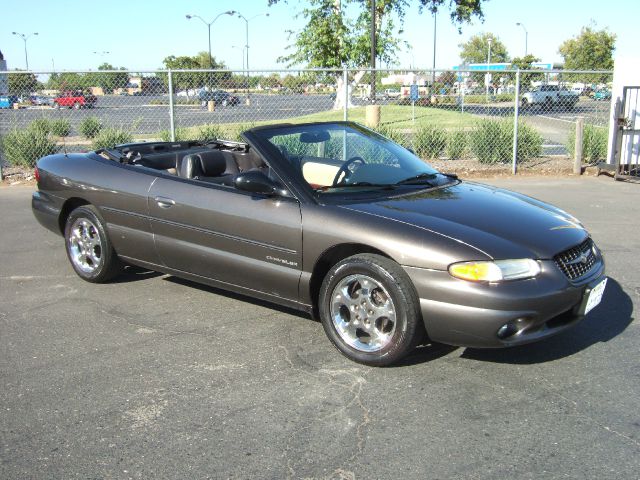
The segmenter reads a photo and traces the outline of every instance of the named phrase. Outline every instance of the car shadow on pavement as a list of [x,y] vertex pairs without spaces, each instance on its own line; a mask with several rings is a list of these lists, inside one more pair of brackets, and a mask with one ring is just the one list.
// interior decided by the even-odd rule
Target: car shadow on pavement
[[164,280],[189,287],[198,289],[202,291],[222,296],[243,302],[267,308],[291,315],[306,319],[312,319],[310,315],[302,311],[301,311],[258,299],[248,296],[225,290],[173,276],[166,276]]
[[633,320],[633,302],[618,282],[610,277],[601,304],[576,325],[557,336],[536,343],[504,349],[478,349],[468,348],[462,353],[461,358],[497,363],[528,364],[542,363],[570,356],[600,342],[608,342],[623,332]]
[[110,283],[118,284],[119,283],[126,283],[145,280],[153,278],[160,276],[165,274],[159,272],[153,271],[139,267],[135,266],[128,265],[124,267],[124,271],[115,278],[110,281]]

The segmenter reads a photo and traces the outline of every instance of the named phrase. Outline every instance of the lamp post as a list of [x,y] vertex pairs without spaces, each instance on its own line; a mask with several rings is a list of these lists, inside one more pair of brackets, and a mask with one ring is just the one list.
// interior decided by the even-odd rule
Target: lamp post
[[[208,30],[208,49],[210,69],[214,68],[211,47],[211,28],[212,26],[218,18],[224,15],[228,15],[230,16],[236,13],[234,10],[230,10],[221,13],[216,16],[211,22],[208,22],[198,15],[187,14],[185,18],[189,20],[193,18],[196,18],[200,20],[207,26]],[[210,78],[210,88],[211,86],[211,76]]]
[[[248,19],[243,15],[239,12],[236,11],[235,13],[237,17],[243,19],[245,22],[245,47],[246,62],[242,62],[246,65],[246,79],[247,85],[246,84],[247,101],[247,105],[250,105],[249,90],[249,33],[249,22],[254,19],[260,16],[269,16],[269,13],[261,13],[254,16]],[[243,66],[243,71],[245,68]]]
[[12,34],[15,35],[19,36],[23,39],[24,43],[25,59],[26,69],[28,72],[29,68],[28,61],[27,44],[27,41],[31,36],[38,35],[38,33],[34,32],[30,34],[25,34],[18,32],[13,31]]
[[432,74],[432,90],[434,89],[435,83],[435,73],[436,51],[436,31],[437,21],[436,23],[437,17],[437,12],[433,10],[434,23],[434,27],[433,48],[433,53]]
[[491,75],[489,71],[489,68],[491,56],[491,50],[492,38],[488,38],[487,40],[488,44],[487,63],[487,72],[485,77],[486,89],[486,99],[488,105],[489,93],[489,87]]
[[528,32],[524,24],[520,22],[517,22],[516,25],[522,27],[525,33],[525,57],[527,56],[528,52]]

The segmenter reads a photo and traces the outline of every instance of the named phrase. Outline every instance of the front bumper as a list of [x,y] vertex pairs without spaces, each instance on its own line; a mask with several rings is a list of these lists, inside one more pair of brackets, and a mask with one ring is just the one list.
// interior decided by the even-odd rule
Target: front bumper
[[[459,346],[485,348],[498,348],[534,342],[549,337],[569,328],[583,318],[583,301],[587,292],[605,278],[604,262],[601,257],[585,278],[573,283],[558,269],[553,261],[541,261],[542,269],[537,278],[500,283],[477,283],[456,279],[447,272],[403,266],[413,282],[420,299],[420,306],[425,326],[430,339],[437,342]],[[507,324],[512,325],[510,334],[502,339],[497,332]]]

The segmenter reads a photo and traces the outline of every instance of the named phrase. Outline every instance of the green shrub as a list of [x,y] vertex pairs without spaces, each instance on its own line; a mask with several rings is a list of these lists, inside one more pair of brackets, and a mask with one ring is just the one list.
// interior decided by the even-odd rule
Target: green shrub
[[[174,133],[174,141],[194,140],[189,133],[188,129],[181,127],[176,127]],[[172,141],[171,136],[170,130],[163,130],[158,133],[158,137],[164,142],[168,142]]]
[[78,127],[79,132],[87,139],[93,139],[99,134],[103,127],[103,125],[100,120],[96,117],[87,117],[81,121]]
[[[492,120],[486,119],[477,123],[469,138],[471,151],[477,158],[480,163],[490,164],[503,163],[510,163],[512,159],[513,137],[513,121],[509,119],[501,120]],[[533,128],[523,123],[518,123],[518,135],[517,156],[519,162],[524,162],[530,159],[541,155],[543,139]]]
[[37,128],[29,128],[25,130],[14,130],[5,135],[0,138],[0,146],[5,157],[10,165],[26,167],[33,167],[38,159],[44,156],[53,154],[58,152],[60,148],[56,143],[51,140],[49,133]]
[[196,139],[204,142],[219,139],[223,139],[225,136],[223,129],[219,125],[215,124],[206,124],[199,127],[197,132]]
[[29,124],[28,129],[31,130],[40,132],[46,134],[51,133],[52,126],[50,121],[45,118],[41,118],[33,121]]
[[[590,163],[606,159],[608,144],[608,133],[606,128],[599,127],[591,125],[585,125],[583,135],[583,147],[582,162]],[[575,153],[575,129],[572,129],[569,134],[567,147],[570,157],[574,157]]]
[[416,153],[423,158],[434,159],[438,158],[445,148],[447,143],[447,135],[445,130],[440,127],[433,125],[427,125],[419,128],[415,134],[414,142]]
[[446,156],[450,159],[460,159],[464,157],[467,151],[468,143],[468,133],[463,130],[454,130],[449,132],[447,138],[447,142],[445,152]]
[[71,125],[69,121],[65,119],[56,119],[51,122],[51,134],[61,137],[65,137],[69,136],[71,129]]
[[133,137],[131,133],[120,128],[104,128],[93,140],[92,145],[95,150],[106,148],[111,148],[117,145],[133,142]]
[[240,124],[237,128],[234,134],[231,138],[232,139],[236,141],[243,142],[245,140],[241,137],[241,133],[245,131],[255,127],[257,123],[251,122],[248,123]]
[[380,124],[378,127],[374,128],[375,131],[387,138],[401,145],[406,145],[407,141],[405,134],[393,127],[386,124]]

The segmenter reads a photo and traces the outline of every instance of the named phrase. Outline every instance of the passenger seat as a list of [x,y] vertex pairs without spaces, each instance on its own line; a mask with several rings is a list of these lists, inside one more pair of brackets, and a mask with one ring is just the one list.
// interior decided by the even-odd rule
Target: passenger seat
[[221,151],[209,151],[190,154],[178,160],[176,167],[178,177],[198,180],[211,183],[232,186],[234,174],[238,171],[233,172],[233,166],[229,167],[227,160]]

